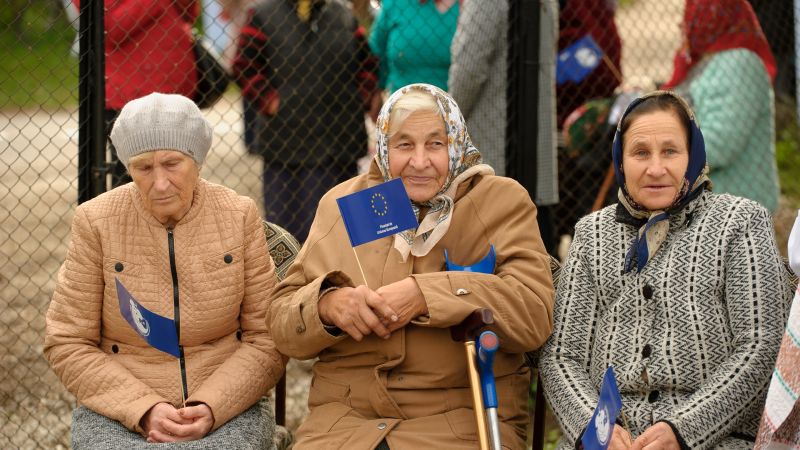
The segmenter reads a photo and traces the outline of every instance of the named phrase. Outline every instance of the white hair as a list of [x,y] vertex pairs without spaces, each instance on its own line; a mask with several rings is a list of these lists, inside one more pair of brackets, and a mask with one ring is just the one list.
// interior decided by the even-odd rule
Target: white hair
[[441,116],[441,111],[434,97],[429,93],[417,90],[411,90],[396,101],[392,108],[389,118],[389,129],[388,136],[390,137],[397,132],[407,118],[412,114],[419,111],[431,112]]

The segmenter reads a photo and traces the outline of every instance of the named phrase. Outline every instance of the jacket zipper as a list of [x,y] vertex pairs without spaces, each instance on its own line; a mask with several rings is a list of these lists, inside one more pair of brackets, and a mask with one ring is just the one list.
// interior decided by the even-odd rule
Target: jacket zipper
[[181,376],[183,401],[185,403],[188,396],[188,392],[186,372],[186,367],[183,347],[180,343],[180,315],[179,292],[179,288],[175,258],[173,230],[168,230],[168,240],[169,258],[173,289],[173,296],[174,318],[175,326],[179,344],[179,360]]

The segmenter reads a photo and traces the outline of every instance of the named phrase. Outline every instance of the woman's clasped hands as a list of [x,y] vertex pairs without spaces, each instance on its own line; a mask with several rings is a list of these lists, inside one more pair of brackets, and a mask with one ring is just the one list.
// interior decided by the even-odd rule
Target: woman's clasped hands
[[621,426],[615,426],[613,432],[611,440],[607,450],[679,450],[680,446],[670,426],[664,422],[659,422],[647,428],[641,435],[634,439],[629,431]]
[[403,327],[416,317],[428,313],[427,305],[423,295],[415,279],[410,276],[402,280],[381,287],[374,291],[366,286],[361,285],[354,288],[346,287],[325,293],[319,300],[318,306],[319,316],[323,324],[336,326],[359,342],[366,336],[372,333],[387,340],[391,333]]
[[147,441],[151,443],[174,442],[196,440],[205,437],[214,425],[214,416],[209,406],[203,403],[178,409],[168,403],[156,403],[143,417],[141,422]]

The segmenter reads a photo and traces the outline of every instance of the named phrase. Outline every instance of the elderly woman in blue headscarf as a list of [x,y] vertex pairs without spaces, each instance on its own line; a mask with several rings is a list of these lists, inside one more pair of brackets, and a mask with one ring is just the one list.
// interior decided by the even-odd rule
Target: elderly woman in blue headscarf
[[[384,105],[377,122],[377,154],[368,173],[342,183],[327,193],[320,202],[308,239],[282,283],[274,290],[268,319],[275,342],[282,353],[301,360],[316,357],[308,402],[310,413],[297,431],[295,449],[315,448],[378,449],[428,448],[473,449],[478,445],[464,345],[451,339],[450,329],[482,307],[492,310],[500,346],[494,363],[502,441],[509,449],[525,447],[529,377],[523,354],[541,346],[550,334],[553,288],[547,255],[538,232],[535,207],[526,190],[513,180],[495,175],[472,144],[457,105],[447,93],[431,85],[415,84],[397,90]],[[394,179],[401,179],[418,219],[417,227],[352,248],[335,199]],[[456,265],[471,266],[493,252],[497,259],[483,273],[447,270],[446,259]]]
[[[620,201],[580,220],[557,290],[553,334],[543,350],[540,365],[546,395],[564,433],[559,448],[580,448],[583,435],[596,442],[610,442],[609,449],[657,449],[752,448],[791,296],[787,272],[777,251],[770,214],[759,204],[730,194],[712,194],[702,134],[687,103],[671,92],[657,91],[632,101],[619,122],[612,150]],[[587,427],[598,404],[600,384],[608,367],[614,367],[624,412],[614,427]]]

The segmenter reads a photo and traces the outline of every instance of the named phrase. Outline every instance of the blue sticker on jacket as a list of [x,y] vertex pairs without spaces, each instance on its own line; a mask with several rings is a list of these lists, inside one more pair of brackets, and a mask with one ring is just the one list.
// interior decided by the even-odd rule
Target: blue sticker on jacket
[[479,261],[473,265],[461,266],[451,262],[448,257],[448,253],[446,249],[444,251],[446,267],[446,271],[458,271],[494,274],[494,271],[496,263],[496,254],[494,245],[490,245],[490,249],[487,255]]

